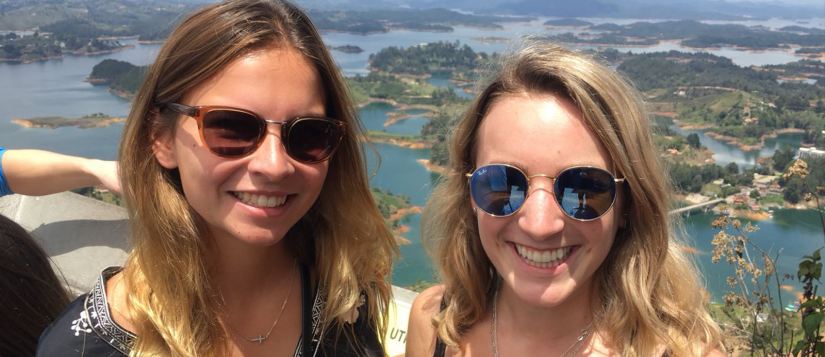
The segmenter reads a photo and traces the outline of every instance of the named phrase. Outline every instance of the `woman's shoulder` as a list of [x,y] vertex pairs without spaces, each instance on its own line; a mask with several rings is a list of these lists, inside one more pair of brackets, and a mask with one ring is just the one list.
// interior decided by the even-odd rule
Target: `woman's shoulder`
[[90,292],[75,299],[69,305],[42,334],[38,343],[37,356],[107,356],[128,355],[136,336],[130,332],[123,329],[112,320],[106,297],[105,288],[106,281],[119,271],[119,268],[108,268],[102,271],[100,277]]
[[426,314],[431,317],[436,315],[442,308],[442,302],[445,289],[445,285],[435,285],[421,292],[415,299],[411,308],[411,312],[421,314]]
[[429,288],[420,293],[415,299],[411,307],[409,318],[408,334],[406,348],[406,355],[411,357],[420,356],[432,356],[436,346],[436,330],[432,323],[433,319],[442,309],[442,302],[445,289],[443,285],[438,285]]

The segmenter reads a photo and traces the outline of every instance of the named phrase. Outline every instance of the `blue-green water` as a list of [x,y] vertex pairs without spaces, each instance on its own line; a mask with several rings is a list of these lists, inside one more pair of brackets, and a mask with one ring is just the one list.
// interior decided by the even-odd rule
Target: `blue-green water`
[[[814,250],[825,245],[825,240],[817,212],[813,210],[777,209],[771,218],[761,221],[752,221],[739,217],[743,224],[750,222],[758,226],[759,230],[748,235],[752,242],[770,253],[773,259],[778,252],[777,268],[781,278],[783,274],[789,274],[795,277],[801,257],[812,254]],[[726,278],[733,275],[733,268],[723,260],[712,264],[712,236],[718,232],[711,227],[711,223],[717,216],[711,213],[692,214],[686,221],[686,231],[699,252],[696,256],[701,267],[705,273],[707,284],[715,300],[719,301],[727,287]],[[792,287],[791,291],[782,290],[782,297],[785,305],[796,300],[801,288],[797,281],[785,280],[780,283]],[[757,251],[751,250],[751,256],[761,265],[762,258]],[[738,234],[732,227],[726,231],[730,234]],[[771,284],[774,292],[776,291],[775,281],[771,280]]]
[[[107,159],[115,158],[123,124],[97,129],[64,128],[58,129],[28,129],[10,122],[9,119],[56,115],[70,117],[102,112],[110,115],[125,116],[129,109],[129,102],[107,92],[105,87],[93,86],[82,81],[101,60],[111,58],[128,61],[137,64],[149,64],[160,46],[128,42],[137,48],[115,53],[90,57],[68,56],[64,59],[23,65],[0,63],[0,145],[9,148],[38,148],[70,154]],[[814,211],[778,210],[772,219],[759,222],[761,229],[753,236],[763,247],[784,250],[779,266],[782,273],[796,274],[796,263],[800,257],[823,245],[822,234]],[[429,158],[429,150],[413,150],[379,143],[376,147],[382,158],[382,164],[370,183],[393,192],[408,195],[414,205],[423,206],[431,190],[431,174],[416,160]],[[403,236],[413,242],[401,248],[402,257],[393,271],[393,283],[401,286],[413,284],[418,280],[431,280],[434,275],[431,262],[422,249],[419,234],[421,215],[412,215],[406,223],[411,229]],[[440,39],[451,40],[471,37],[468,31],[459,28],[455,34],[438,34],[399,32],[380,35],[360,36],[341,34],[326,34],[325,38],[335,37],[337,45],[349,43],[367,48],[367,53],[373,53],[385,45],[410,45]],[[714,232],[710,230],[711,214],[693,214],[686,221],[687,230],[701,252],[709,252]],[[382,126],[389,112],[397,110],[387,103],[372,103],[359,111],[366,128],[373,130],[391,130]],[[723,264],[711,264],[709,254],[698,254],[698,260],[705,268],[710,289],[715,296],[720,296],[728,269]],[[756,156],[767,156],[765,152],[755,155],[727,145],[724,158],[716,159],[721,163],[733,161],[740,163],[752,162]],[[800,136],[793,134],[779,137],[775,140],[798,148]],[[503,36],[534,25],[516,25],[510,30],[501,32],[487,31],[477,36],[492,35]],[[705,146],[724,145],[704,136],[699,136]],[[488,51],[504,45],[490,45],[475,49]],[[334,53],[336,59],[343,64],[347,54]],[[376,159],[371,155],[372,169],[376,168]],[[772,152],[769,144],[762,150]],[[414,119],[410,125],[415,128],[417,124]]]
[[[397,108],[390,104],[382,102],[373,102],[360,109],[359,113],[366,129],[376,131],[382,131],[395,134],[408,135],[420,135],[422,127],[431,119],[426,117],[414,116],[389,126],[384,126],[390,112],[398,112]],[[409,109],[404,112],[411,115],[420,115],[429,111],[422,109]]]
[[463,91],[463,89],[458,87],[454,83],[450,82],[448,76],[433,76],[427,79],[427,81],[430,84],[439,87],[448,88],[452,88],[454,93],[461,98],[470,99],[474,98],[474,95]]
[[395,112],[396,108],[390,104],[382,102],[373,102],[358,110],[362,121],[367,130],[378,131],[383,131],[386,129],[383,125],[387,120],[387,114],[391,112]]
[[757,158],[764,157],[773,156],[776,150],[786,147],[790,147],[794,150],[798,150],[804,137],[804,133],[787,133],[779,134],[774,138],[769,138],[765,139],[763,148],[747,151],[743,151],[736,146],[728,143],[716,140],[704,134],[710,129],[702,130],[684,130],[675,124],[669,127],[681,135],[686,136],[692,133],[697,133],[701,144],[714,152],[713,158],[717,164],[724,166],[734,161],[739,167],[748,168],[754,166]]

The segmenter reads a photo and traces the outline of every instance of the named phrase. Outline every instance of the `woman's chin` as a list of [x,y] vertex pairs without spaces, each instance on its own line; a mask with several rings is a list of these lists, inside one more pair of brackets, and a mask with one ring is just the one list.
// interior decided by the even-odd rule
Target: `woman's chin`
[[553,284],[549,285],[543,284],[531,284],[520,284],[515,290],[517,297],[523,302],[528,305],[540,308],[550,308],[562,306],[572,300],[574,290],[567,286],[559,286],[559,284]]

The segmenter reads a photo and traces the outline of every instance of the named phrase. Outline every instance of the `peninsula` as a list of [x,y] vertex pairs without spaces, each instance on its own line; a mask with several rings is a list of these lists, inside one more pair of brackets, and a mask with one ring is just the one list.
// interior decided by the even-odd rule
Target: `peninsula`
[[38,117],[25,119],[12,119],[11,121],[28,128],[43,128],[54,129],[64,127],[76,126],[82,129],[106,127],[115,123],[121,123],[126,121],[126,118],[109,116],[102,113],[97,113],[77,118],[68,118],[57,116]]

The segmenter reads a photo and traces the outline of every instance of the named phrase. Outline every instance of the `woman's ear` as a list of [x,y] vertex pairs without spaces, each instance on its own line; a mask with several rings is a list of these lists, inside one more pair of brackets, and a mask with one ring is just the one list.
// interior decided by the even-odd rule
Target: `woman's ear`
[[[167,169],[174,169],[178,167],[177,157],[176,156],[173,147],[173,134],[167,133],[157,134],[159,133],[153,133],[155,140],[153,143],[152,148],[155,156],[160,165]],[[148,116],[160,116],[159,109],[153,106],[149,111]],[[158,119],[157,117],[152,119]]]
[[167,169],[174,169],[178,167],[177,158],[173,148],[171,135],[166,134],[159,137],[155,140],[152,147],[157,161],[162,166]]

